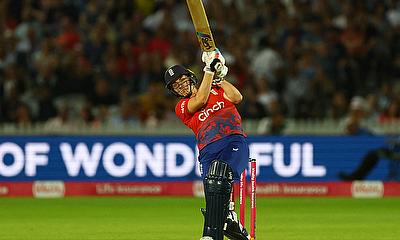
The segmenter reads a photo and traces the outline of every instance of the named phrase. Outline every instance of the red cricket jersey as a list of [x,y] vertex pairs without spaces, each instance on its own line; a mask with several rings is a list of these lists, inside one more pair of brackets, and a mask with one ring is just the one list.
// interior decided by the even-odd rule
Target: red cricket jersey
[[222,88],[216,88],[212,87],[207,103],[203,107],[193,114],[189,113],[187,106],[188,104],[189,98],[180,99],[175,108],[175,113],[182,121],[186,125],[193,131],[196,136],[198,148],[200,150],[208,144],[218,140],[226,136],[234,134],[239,134],[244,135],[244,133],[241,124],[242,123],[241,118],[234,104],[223,97],[224,91]]

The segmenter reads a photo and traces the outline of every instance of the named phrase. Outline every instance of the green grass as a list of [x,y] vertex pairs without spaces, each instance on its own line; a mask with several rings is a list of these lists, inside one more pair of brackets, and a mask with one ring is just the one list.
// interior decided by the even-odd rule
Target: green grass
[[[39,240],[76,240],[126,240],[130,239],[163,240],[187,240],[200,238],[203,220],[199,210],[203,205],[204,201],[200,198],[141,197],[137,198],[130,197],[108,198],[98,198],[33,199],[29,198],[0,198],[0,239],[12,240],[16,239],[21,240],[35,239]],[[368,199],[334,198],[257,198],[257,239],[266,240],[390,240],[400,239],[400,198]]]

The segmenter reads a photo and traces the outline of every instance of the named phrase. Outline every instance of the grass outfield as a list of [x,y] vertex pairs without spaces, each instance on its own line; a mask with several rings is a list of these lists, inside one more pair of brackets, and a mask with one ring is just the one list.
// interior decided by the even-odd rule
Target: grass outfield
[[[96,198],[35,199],[31,198],[0,198],[0,239],[14,240],[12,239],[26,240],[30,239],[51,240],[75,239],[80,240],[126,240],[130,239],[163,240],[188,240],[200,238],[202,223],[202,216],[199,209],[203,204],[202,198],[142,197],[138,198],[128,197],[121,197],[109,198]],[[257,198],[257,239],[264,240],[400,240],[400,198],[368,199],[336,198]]]

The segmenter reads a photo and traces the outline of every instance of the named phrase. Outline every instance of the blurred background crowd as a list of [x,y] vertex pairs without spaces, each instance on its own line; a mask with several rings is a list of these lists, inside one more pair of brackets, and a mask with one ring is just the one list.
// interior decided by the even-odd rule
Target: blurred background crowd
[[[163,84],[163,73],[168,66],[179,63],[191,68],[200,76],[202,68],[201,55],[185,0],[2,0],[0,4],[0,123],[12,123],[24,127],[43,122],[48,128],[59,128],[64,126],[85,127],[154,126],[163,121],[176,121],[174,114],[175,97],[168,95]],[[392,0],[210,0],[204,1],[216,43],[226,58],[229,69],[228,79],[240,89],[245,99],[238,107],[244,119],[270,119],[269,134],[281,134],[286,119],[331,119],[340,121],[346,119],[349,131],[360,133],[361,129],[352,129],[352,123],[368,120],[378,124],[400,121],[400,1]]]

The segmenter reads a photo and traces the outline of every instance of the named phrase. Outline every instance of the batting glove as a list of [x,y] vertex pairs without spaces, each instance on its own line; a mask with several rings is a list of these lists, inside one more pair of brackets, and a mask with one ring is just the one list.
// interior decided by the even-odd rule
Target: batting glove
[[[228,71],[228,67],[221,63],[222,62],[217,62],[214,67],[215,69],[215,75],[217,78],[221,78],[221,79],[225,78],[226,74],[227,76]],[[213,68],[211,65],[211,70],[213,70]]]
[[208,52],[203,52],[202,55],[202,62],[206,64],[204,65],[211,67],[213,62],[218,62],[218,61],[224,64],[225,64],[225,59],[222,55],[218,48],[217,47],[214,51]]

